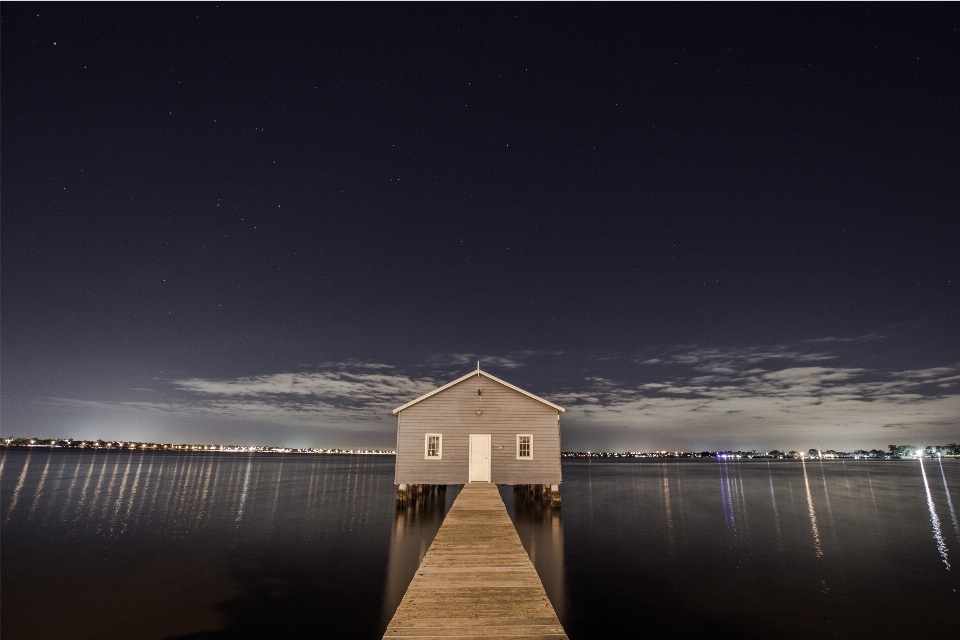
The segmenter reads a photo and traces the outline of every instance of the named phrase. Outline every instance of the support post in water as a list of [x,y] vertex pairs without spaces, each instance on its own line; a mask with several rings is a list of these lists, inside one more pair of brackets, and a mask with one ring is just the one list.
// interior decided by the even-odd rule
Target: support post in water
[[420,506],[425,501],[445,495],[446,485],[418,484],[399,484],[396,495],[396,508],[401,508]]
[[532,485],[514,485],[514,491],[521,499],[533,504],[555,508],[560,508],[561,504],[561,499],[560,486],[557,484],[534,484]]

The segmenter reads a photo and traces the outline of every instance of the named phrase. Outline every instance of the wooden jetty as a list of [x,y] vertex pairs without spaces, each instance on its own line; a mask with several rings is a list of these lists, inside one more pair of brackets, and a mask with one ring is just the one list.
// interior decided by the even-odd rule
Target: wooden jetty
[[471,483],[464,486],[444,521],[408,588],[383,637],[387,638],[494,637],[553,639],[567,638],[533,565],[506,510],[496,485],[491,483]]

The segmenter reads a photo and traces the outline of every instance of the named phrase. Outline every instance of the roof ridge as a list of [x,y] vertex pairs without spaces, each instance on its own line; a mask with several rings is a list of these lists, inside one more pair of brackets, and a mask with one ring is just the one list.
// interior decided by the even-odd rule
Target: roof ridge
[[401,411],[457,384],[476,376],[484,376],[495,382],[505,386],[555,409],[561,413],[565,413],[565,409],[540,397],[535,395],[480,369],[478,364],[478,368],[463,376],[431,391],[403,405],[392,410],[392,414],[396,415]]

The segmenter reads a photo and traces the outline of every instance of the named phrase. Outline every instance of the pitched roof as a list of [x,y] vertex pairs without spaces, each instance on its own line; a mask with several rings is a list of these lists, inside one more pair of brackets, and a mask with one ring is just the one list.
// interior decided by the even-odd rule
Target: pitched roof
[[470,373],[455,380],[432,391],[393,410],[394,415],[407,408],[449,388],[475,376],[483,376],[544,404],[555,409],[561,413],[565,413],[565,409],[496,377],[484,372],[478,368]]

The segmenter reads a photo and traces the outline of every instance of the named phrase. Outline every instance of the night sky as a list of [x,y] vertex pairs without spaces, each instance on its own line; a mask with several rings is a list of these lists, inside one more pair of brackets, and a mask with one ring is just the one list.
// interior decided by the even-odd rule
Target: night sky
[[960,436],[960,16],[954,3],[879,5],[262,4],[3,4],[0,59],[2,147],[2,397],[0,424],[4,435],[332,447],[394,447],[396,422],[389,410],[477,366],[562,406],[564,450],[885,448],[889,444],[954,443]]

